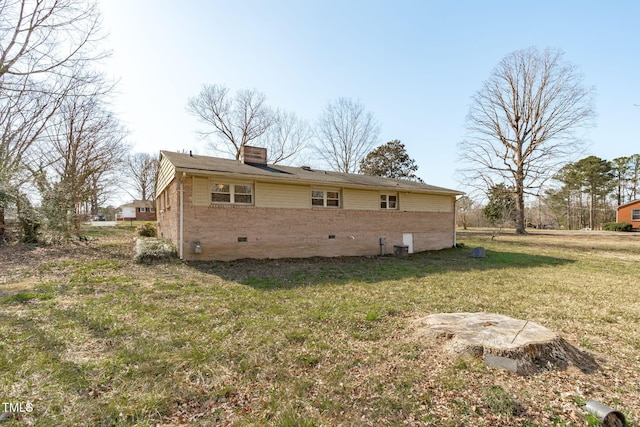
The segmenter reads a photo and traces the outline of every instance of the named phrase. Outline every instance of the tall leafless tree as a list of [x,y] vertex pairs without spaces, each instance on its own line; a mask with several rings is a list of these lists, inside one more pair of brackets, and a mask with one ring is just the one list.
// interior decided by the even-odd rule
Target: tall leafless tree
[[46,138],[40,150],[39,168],[34,173],[41,194],[43,209],[47,210],[47,217],[52,223],[52,227],[66,234],[79,233],[80,217],[80,207],[87,201],[95,205],[108,184],[113,182],[113,175],[125,159],[128,149],[124,141],[126,132],[118,120],[107,108],[103,101],[105,87],[100,87],[91,92],[80,92],[66,97],[63,104],[47,129]]
[[[0,95],[0,241],[4,240],[5,228],[5,206],[17,205],[18,191],[26,177],[20,173],[23,169],[21,166],[29,148],[43,131],[48,120],[56,109],[56,99],[52,99],[48,94],[26,90],[14,92],[11,97]],[[25,84],[26,79],[22,79]]]
[[568,158],[575,154],[580,146],[580,140],[574,131],[591,124],[594,117],[593,102],[593,89],[585,87],[581,76],[576,68],[563,60],[563,53],[553,49],[539,50],[534,48],[512,52],[501,61],[479,91],[474,95],[467,119],[468,139],[459,144],[459,154],[466,167],[461,170],[466,183],[475,183],[490,188],[498,183],[505,182],[514,189],[517,209],[516,222],[516,233],[525,234],[525,194],[534,193]]
[[212,147],[216,150],[224,152],[233,156],[239,160],[241,156],[242,148],[263,135],[274,122],[274,116],[271,109],[265,103],[266,95],[255,90],[240,90],[234,96],[230,94],[227,87],[219,85],[204,85],[199,95],[188,100],[187,110],[195,116],[209,128],[198,132],[202,137],[207,138],[214,137],[211,141]]
[[0,200],[0,241],[4,237],[4,208],[6,200],[17,199],[20,186],[18,171],[24,170],[23,163],[32,145],[45,129],[47,123],[72,87],[85,84],[86,73],[82,71],[91,62],[107,55],[97,44],[102,38],[100,14],[94,1],[60,0],[0,0]]
[[315,131],[317,140],[317,150],[319,154],[333,170],[346,173],[355,173],[361,161],[378,141],[380,126],[372,113],[365,110],[365,106],[361,102],[352,100],[348,98],[339,98],[326,106],[316,125]]
[[136,153],[129,156],[125,166],[126,172],[129,176],[130,184],[133,187],[134,193],[130,193],[134,199],[143,200],[150,200],[155,199],[155,187],[159,163],[158,157],[147,153]]

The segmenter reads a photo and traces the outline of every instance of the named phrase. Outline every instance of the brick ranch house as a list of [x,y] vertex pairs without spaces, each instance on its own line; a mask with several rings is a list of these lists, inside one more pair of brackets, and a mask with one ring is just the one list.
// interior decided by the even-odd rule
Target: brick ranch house
[[156,221],[155,203],[153,201],[145,200],[134,200],[132,203],[126,204],[119,207],[121,213],[117,217],[118,221],[122,220],[151,221]]
[[640,199],[638,199],[619,206],[617,210],[617,222],[626,222],[631,223],[634,230],[640,230]]
[[318,170],[307,167],[291,167],[266,164],[266,150],[247,147],[242,161],[165,151],[161,151],[156,197],[158,235],[170,240],[177,246],[181,260],[232,260],[242,258],[286,258],[290,257],[375,255],[394,252],[394,245],[407,244],[409,252],[446,248],[455,245],[455,199],[461,192],[410,181]]

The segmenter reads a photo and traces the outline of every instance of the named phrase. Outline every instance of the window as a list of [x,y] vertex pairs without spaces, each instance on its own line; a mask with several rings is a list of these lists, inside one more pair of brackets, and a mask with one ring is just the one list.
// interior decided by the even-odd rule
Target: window
[[214,183],[212,187],[212,194],[211,199],[212,203],[246,204],[252,204],[252,186],[244,184],[232,184]]
[[139,212],[143,213],[147,211],[147,208],[143,207],[142,207],[138,209],[139,211]]
[[316,190],[312,190],[312,207],[339,207],[340,205],[339,191]]
[[252,189],[251,185],[234,185],[234,199],[233,203],[252,204]]
[[640,209],[634,209],[631,214],[631,218],[633,221],[637,221],[640,220]]
[[397,199],[397,195],[395,194],[381,194],[380,197],[380,208],[383,209],[398,209]]

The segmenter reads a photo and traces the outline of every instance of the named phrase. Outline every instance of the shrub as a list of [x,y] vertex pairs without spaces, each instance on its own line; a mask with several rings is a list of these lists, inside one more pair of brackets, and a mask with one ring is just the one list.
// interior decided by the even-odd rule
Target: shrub
[[139,236],[144,237],[155,237],[157,236],[157,232],[155,224],[151,223],[145,223],[137,227],[136,231]]
[[608,223],[604,223],[602,227],[603,230],[610,231],[621,231],[628,232],[632,230],[632,225],[631,223],[623,222],[610,222]]
[[134,252],[134,261],[138,263],[151,263],[154,261],[164,261],[177,258],[177,252],[175,246],[168,240],[156,238],[140,238],[136,240],[136,244]]

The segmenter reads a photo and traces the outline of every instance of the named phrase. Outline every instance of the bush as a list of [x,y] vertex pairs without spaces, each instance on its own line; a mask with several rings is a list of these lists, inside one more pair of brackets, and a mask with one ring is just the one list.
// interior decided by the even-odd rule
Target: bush
[[610,222],[608,223],[604,223],[602,227],[603,230],[610,231],[621,231],[628,232],[632,230],[632,225],[631,223],[623,222]]
[[169,241],[165,239],[153,238],[140,238],[136,240],[134,252],[134,261],[138,263],[145,263],[149,264],[155,261],[166,261],[174,259],[178,256],[175,246]]
[[145,223],[137,227],[136,231],[139,236],[144,237],[155,237],[157,236],[157,232],[156,227],[153,223]]
[[21,239],[22,243],[38,243],[41,225],[41,219],[36,211],[30,206],[28,206],[19,213],[18,219],[22,233],[22,237]]

